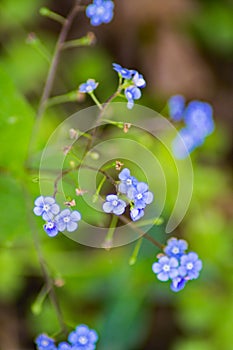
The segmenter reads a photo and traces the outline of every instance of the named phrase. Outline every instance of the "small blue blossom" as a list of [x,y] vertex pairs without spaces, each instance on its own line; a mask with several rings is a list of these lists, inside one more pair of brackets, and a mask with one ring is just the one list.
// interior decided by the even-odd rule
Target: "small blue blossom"
[[96,343],[98,339],[98,336],[95,330],[90,329],[85,325],[78,325],[75,330],[70,333],[68,337],[68,341],[72,344],[72,349],[77,350],[94,350],[96,347]]
[[56,223],[53,221],[49,221],[45,223],[43,227],[45,232],[46,232],[48,236],[53,237],[57,235],[59,231],[58,230]]
[[178,136],[173,140],[172,145],[173,152],[177,159],[183,159],[187,157],[194,149],[203,144],[204,140],[201,136],[196,130],[192,130],[188,128],[185,128],[181,129]]
[[172,120],[177,121],[181,121],[183,118],[183,116],[185,108],[185,98],[181,95],[173,95],[168,101],[169,113]]
[[118,191],[124,194],[127,194],[128,190],[132,187],[135,187],[138,182],[136,178],[130,175],[130,171],[128,168],[124,168],[119,174],[118,176],[121,181],[118,187]]
[[45,334],[41,334],[36,338],[35,342],[37,346],[38,350],[56,350],[56,345],[55,347],[54,339],[53,339],[49,337]]
[[123,200],[119,199],[117,195],[116,195],[111,194],[106,196],[106,201],[103,205],[103,208],[104,212],[108,213],[112,213],[111,212],[116,215],[120,215],[124,213],[126,205],[126,204]]
[[61,350],[72,350],[72,346],[68,343],[66,342],[62,342],[58,344],[58,348],[56,349]]
[[140,74],[136,71],[132,71],[131,69],[131,72],[133,72],[133,76],[132,80],[135,86],[139,87],[140,88],[144,88],[146,86],[146,82],[142,74]]
[[98,26],[103,23],[109,23],[112,19],[113,17],[113,13],[114,5],[113,1],[107,0],[93,0],[93,3],[87,6],[86,10],[86,14],[89,19],[90,17],[90,24],[94,26]]
[[180,260],[179,275],[180,276],[188,280],[197,279],[199,275],[199,273],[202,268],[202,261],[199,259],[197,254],[193,252],[191,252],[182,256],[181,256]]
[[39,196],[35,201],[35,206],[33,210],[35,214],[35,215],[40,216],[46,221],[49,221],[53,219],[54,215],[58,214],[60,210],[58,203],[57,205],[54,198],[53,197],[49,197]]
[[113,69],[117,72],[118,72],[121,77],[128,80],[132,78],[132,71],[128,69],[124,68],[120,65],[115,63],[113,63]]
[[128,109],[132,109],[134,105],[134,100],[140,99],[141,96],[141,92],[139,88],[133,85],[128,87],[125,90],[125,95],[128,101],[127,105]]
[[173,279],[178,276],[178,267],[179,263],[177,259],[173,257],[170,258],[166,256],[163,256],[159,258],[158,262],[156,262],[152,265],[152,269],[155,274],[157,274],[157,278],[161,281],[168,281],[169,279]]
[[144,216],[144,210],[142,209],[131,208],[130,211],[130,216],[132,220],[132,221],[136,221],[140,219]]
[[187,126],[190,130],[194,130],[198,133],[200,138],[204,138],[213,132],[214,128],[213,114],[213,110],[210,104],[205,102],[197,101],[191,101],[188,105],[185,111],[184,118],[185,122]]
[[90,93],[96,89],[98,85],[98,83],[93,79],[88,79],[86,83],[81,84],[79,87],[79,91],[83,93]]
[[186,241],[181,239],[179,241],[178,239],[173,237],[169,239],[165,248],[164,247],[164,252],[165,252],[167,256],[172,257],[179,258],[183,255],[185,251],[188,247],[188,245]]
[[55,217],[55,222],[58,230],[62,232],[66,230],[69,232],[73,232],[74,231],[78,228],[78,224],[77,222],[81,220],[81,214],[77,211],[72,211],[69,209],[65,209],[59,213],[60,214]]
[[179,277],[175,277],[172,281],[170,287],[171,290],[175,292],[178,292],[184,288],[187,282],[188,281],[183,278],[178,276]]
[[152,192],[148,191],[148,186],[146,183],[142,182],[138,182],[135,187],[132,187],[129,189],[127,194],[130,200],[131,199],[134,203],[134,208],[139,209],[144,209],[148,203],[149,205],[153,200],[153,196]]

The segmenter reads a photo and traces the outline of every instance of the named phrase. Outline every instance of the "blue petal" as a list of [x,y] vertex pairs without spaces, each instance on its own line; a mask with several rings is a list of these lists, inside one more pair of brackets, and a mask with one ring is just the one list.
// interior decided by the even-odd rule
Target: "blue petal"
[[70,216],[71,220],[73,221],[77,221],[81,220],[81,214],[77,211],[73,211]]
[[77,222],[71,221],[67,223],[67,227],[66,227],[68,232],[72,232],[76,230],[78,226]]
[[106,202],[102,205],[104,206],[102,207],[104,212],[108,213],[112,212],[113,208],[113,206],[111,202]]
[[137,191],[140,193],[146,192],[148,189],[148,185],[147,184],[143,182],[139,182],[136,187],[137,187]]
[[34,208],[33,211],[35,215],[40,216],[42,215],[43,209],[44,208],[38,206]]
[[160,281],[167,281],[169,278],[168,274],[164,272],[162,272],[158,274],[157,277]]

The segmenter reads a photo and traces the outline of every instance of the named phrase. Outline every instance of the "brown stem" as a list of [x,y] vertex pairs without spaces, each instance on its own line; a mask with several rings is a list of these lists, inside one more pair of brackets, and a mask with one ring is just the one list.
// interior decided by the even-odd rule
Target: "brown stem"
[[156,246],[162,250],[163,250],[164,246],[165,245],[163,245],[152,237],[139,228],[131,221],[127,218],[124,216],[122,214],[119,218],[123,223],[128,224],[131,226],[134,231],[140,234],[140,236],[146,238],[148,240]]

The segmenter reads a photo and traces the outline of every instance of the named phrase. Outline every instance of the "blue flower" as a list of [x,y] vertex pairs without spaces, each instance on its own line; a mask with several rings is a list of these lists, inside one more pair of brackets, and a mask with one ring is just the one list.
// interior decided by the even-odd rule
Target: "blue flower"
[[103,210],[107,213],[111,213],[111,212],[116,215],[120,215],[124,213],[126,205],[126,204],[123,200],[119,199],[117,195],[116,195],[111,194],[106,196],[106,201],[103,205]]
[[194,149],[203,144],[204,140],[198,132],[194,129],[192,130],[188,128],[185,128],[181,129],[178,136],[173,140],[172,147],[174,155],[179,159],[183,159],[187,157]]
[[81,214],[77,211],[72,211],[69,209],[65,209],[59,213],[60,214],[55,217],[55,222],[58,230],[62,232],[66,230],[69,232],[72,232],[76,230],[78,226],[78,225],[77,221],[81,220]]
[[181,239],[179,241],[178,239],[173,237],[169,239],[165,248],[164,247],[164,252],[165,252],[167,256],[172,257],[179,258],[183,255],[185,251],[188,247],[188,245],[186,241]]
[[152,265],[152,269],[155,274],[157,274],[157,278],[161,281],[167,281],[167,280],[176,278],[178,275],[178,267],[179,263],[177,259],[173,257],[170,258],[166,256],[162,256],[159,260]]
[[133,72],[133,76],[132,80],[135,86],[139,87],[140,88],[144,88],[146,86],[146,82],[142,74],[140,74],[136,71],[135,70],[131,70],[132,74]]
[[120,65],[115,63],[113,63],[113,69],[119,73],[119,76],[120,74],[122,78],[127,79],[128,79],[128,80],[132,78],[132,71],[128,69],[124,68]]
[[178,276],[179,277],[175,277],[172,281],[170,287],[171,290],[175,292],[178,292],[184,288],[187,282],[188,281],[183,278]]
[[127,105],[128,109],[132,109],[134,105],[134,100],[136,100],[140,98],[141,96],[141,92],[139,88],[133,85],[131,85],[125,89],[125,95],[128,101]]
[[54,198],[53,197],[49,197],[39,196],[35,201],[35,206],[33,210],[35,214],[35,215],[40,216],[46,221],[49,221],[53,219],[54,215],[58,214],[60,210],[58,203],[57,205]]
[[61,350],[72,350],[72,346],[68,343],[66,342],[62,342],[58,344],[58,348],[56,349]]
[[49,221],[45,223],[43,227],[45,232],[49,235],[47,236],[53,237],[57,235],[59,231],[58,230],[56,223],[53,221]]
[[56,345],[55,347],[54,339],[53,339],[49,337],[45,334],[41,334],[36,338],[35,342],[37,346],[38,350],[56,350]]
[[128,168],[124,168],[119,174],[118,176],[121,181],[118,187],[119,192],[124,193],[122,194],[127,194],[128,190],[132,187],[135,187],[138,182],[136,178],[130,175],[130,171]]
[[185,122],[187,126],[191,131],[194,130],[198,133],[200,138],[204,138],[213,132],[214,128],[214,123],[212,115],[213,115],[213,110],[210,104],[205,102],[197,101],[191,101],[188,105],[185,111],[184,118]]
[[184,278],[188,280],[197,279],[199,275],[199,273],[202,268],[202,261],[199,259],[197,254],[193,252],[191,252],[187,254],[182,255],[180,259],[180,266],[178,270],[179,270],[179,276]]
[[94,26],[98,26],[103,23],[108,23],[112,20],[113,16],[114,3],[112,1],[108,0],[93,0],[93,3],[87,6],[86,10],[86,14],[89,19],[90,17],[90,24]]
[[79,87],[79,91],[83,93],[90,93],[96,89],[98,85],[98,83],[93,79],[88,79],[86,83],[81,84]]
[[132,220],[132,221],[136,221],[140,219],[144,216],[144,210],[142,209],[131,208],[130,211],[130,216]]
[[128,194],[129,199],[133,200],[134,204],[134,208],[139,209],[144,209],[148,203],[149,205],[153,200],[153,196],[152,192],[148,191],[148,186],[146,183],[142,182],[138,182],[135,187],[131,187],[128,191],[127,196]]
[[69,341],[72,345],[72,349],[77,350],[94,350],[96,347],[96,343],[98,339],[98,336],[95,330],[90,329],[85,325],[80,325],[76,327],[75,331],[73,331],[69,334],[68,339]]
[[182,120],[184,111],[185,109],[185,98],[181,95],[173,95],[168,101],[169,112],[171,119],[175,121],[179,121]]

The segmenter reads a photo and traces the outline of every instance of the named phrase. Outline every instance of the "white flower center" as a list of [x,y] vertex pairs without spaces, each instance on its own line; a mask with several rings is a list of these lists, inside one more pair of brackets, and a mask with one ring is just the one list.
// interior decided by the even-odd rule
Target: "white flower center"
[[102,6],[99,6],[101,7],[98,7],[96,11],[96,15],[102,16],[100,15],[104,14],[105,10],[106,9]]
[[163,267],[163,270],[166,272],[170,271],[170,266],[167,264],[166,263]]
[[48,346],[49,344],[48,340],[42,340],[41,345],[44,347]]
[[44,204],[43,208],[43,212],[44,211],[48,212],[50,210],[50,206],[48,204]]
[[189,262],[189,264],[188,262],[186,266],[188,270],[191,270],[193,267],[193,263]]
[[140,193],[135,197],[139,200],[143,197],[141,193]]
[[65,216],[63,220],[66,224],[67,223],[70,221],[70,217],[66,216],[66,218]]
[[132,180],[131,179],[127,179],[126,182],[127,185],[131,185],[132,184]]
[[54,227],[54,224],[52,222],[48,222],[50,223],[46,223],[48,224],[46,225],[48,229],[50,229]]
[[118,202],[117,200],[113,200],[112,203],[113,206],[117,206]]
[[179,248],[178,247],[174,247],[172,250],[173,255],[174,254],[178,254],[179,252]]
[[78,339],[79,343],[83,345],[87,344],[88,340],[86,336],[80,336]]

